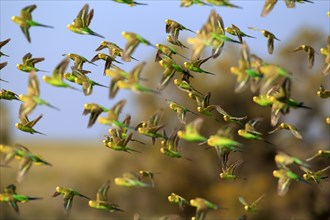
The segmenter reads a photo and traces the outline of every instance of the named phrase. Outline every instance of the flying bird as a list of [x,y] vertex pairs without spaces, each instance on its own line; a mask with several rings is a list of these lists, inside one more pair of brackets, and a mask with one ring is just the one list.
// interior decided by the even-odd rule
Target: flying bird
[[91,200],[90,198],[71,188],[66,188],[59,186],[57,186],[55,190],[55,192],[52,197],[55,197],[59,195],[63,196],[64,202],[64,208],[67,213],[67,215],[70,211],[72,207],[73,199],[76,196],[82,197],[87,199]]
[[30,122],[27,116],[27,115],[22,114],[25,110],[23,106],[25,105],[21,104],[19,112],[19,116],[20,122],[15,124],[15,127],[24,132],[26,132],[32,134],[36,133],[40,134],[45,135],[45,134],[38,131],[37,131],[33,128],[35,125],[43,116],[42,114],[38,116],[38,117],[31,121]]
[[95,123],[97,119],[102,112],[107,112],[110,110],[98,104],[94,103],[87,103],[89,104],[84,104],[84,110],[82,114],[85,115],[91,114],[90,115],[87,127],[89,128],[93,126]]
[[110,186],[110,182],[108,179],[98,190],[96,195],[96,199],[94,200],[90,200],[89,203],[88,203],[91,208],[100,209],[98,210],[103,210],[111,212],[119,211],[123,212],[123,210],[118,207],[118,205],[110,203],[108,197],[108,193]]
[[0,94],[0,99],[11,100],[20,100],[19,95],[18,95],[15,93],[9,90],[3,89],[1,89]]
[[168,196],[168,200],[169,202],[174,204],[178,204],[181,210],[183,210],[185,206],[190,206],[190,204],[188,200],[181,196],[177,194],[173,193],[172,192],[170,196]]
[[11,20],[20,26],[20,27],[22,31],[29,43],[31,43],[31,39],[29,31],[30,28],[34,26],[38,26],[42,27],[53,28],[52,26],[41,24],[37,22],[32,19],[32,12],[38,7],[34,4],[32,5],[30,5],[23,8],[20,13],[20,16],[12,16]]
[[95,55],[91,60],[91,62],[94,62],[98,60],[102,60],[105,61],[104,74],[105,76],[106,74],[106,70],[111,68],[112,67],[112,63],[115,62],[121,64],[122,64],[122,63],[116,60],[115,59],[115,58],[110,55],[108,55],[103,53],[99,53]]
[[305,51],[308,55],[308,68],[312,68],[314,64],[315,54],[317,54],[317,53],[314,48],[308,45],[303,44],[299,46],[294,49],[293,52],[296,52],[301,50]]
[[16,186],[13,184],[9,184],[11,185],[6,186],[3,191],[4,192],[0,193],[0,202],[6,202],[13,208],[16,213],[19,213],[19,208],[17,203],[25,203],[34,200],[38,200],[43,198],[37,197],[33,197],[20,194],[17,194],[16,191]]
[[239,199],[238,197],[240,203],[244,206],[244,209],[248,212],[256,212],[258,211],[257,206],[264,198],[265,196],[264,194],[260,196],[260,197],[250,204],[246,202],[244,198],[240,196]]
[[191,206],[196,208],[195,217],[194,219],[197,220],[201,220],[205,219],[207,212],[211,209],[216,210],[220,208],[220,206],[205,199],[200,197],[196,197],[198,198],[192,199],[190,200],[190,204]]
[[23,180],[27,173],[33,165],[44,165],[51,166],[53,165],[43,159],[40,155],[34,154],[26,147],[20,144],[15,144],[14,153],[15,151],[15,157],[21,160],[21,162],[19,166],[19,171],[18,171],[16,179],[19,184],[22,180]]
[[48,102],[40,98],[40,91],[39,82],[36,74],[33,71],[29,73],[28,88],[27,94],[21,94],[20,93],[19,98],[23,103],[23,109],[21,113],[23,115],[29,115],[37,106],[38,105],[44,105],[57,110],[61,110]]
[[124,61],[129,61],[131,58],[131,56],[139,44],[141,44],[141,43],[147,46],[151,46],[157,49],[155,45],[151,44],[148,40],[144,38],[140,35],[132,32],[122,32],[122,35],[126,40],[127,41],[125,46],[123,55],[122,57]]
[[38,72],[38,71],[42,72],[46,72],[47,71],[41,70],[35,67],[35,64],[41,62],[45,60],[46,59],[42,57],[38,58],[32,58],[32,54],[30,53],[28,53],[24,55],[22,59],[22,64],[18,64],[16,65],[17,69],[18,69],[25,72],[29,72],[33,71]]
[[264,5],[262,9],[261,15],[262,17],[266,17],[272,10],[276,4],[278,0],[265,0]]
[[44,75],[42,78],[45,82],[53,86],[58,87],[70,88],[76,90],[78,90],[75,88],[63,81],[64,75],[70,61],[71,60],[67,57],[66,57],[56,66],[52,73],[52,76],[48,76]]
[[[124,53],[124,50],[116,44],[112,42],[106,41],[102,41],[100,45],[95,51],[99,51],[105,48],[108,48],[109,51],[109,55],[113,57],[114,58],[116,58],[116,56],[122,57]],[[128,62],[132,61],[130,60],[132,59],[136,61],[139,61],[133,57],[127,57],[125,61]]]
[[207,140],[208,139],[204,136],[200,134],[200,130],[204,121],[203,118],[196,118],[196,119],[185,125],[185,127],[181,130],[178,131],[177,134],[179,138],[185,140],[189,142],[203,142]]
[[147,136],[152,138],[152,143],[154,144],[157,138],[163,137],[163,135],[157,132],[160,130],[164,128],[165,126],[165,124],[159,124],[160,121],[164,113],[164,109],[162,108],[161,108],[157,110],[148,120],[140,122],[135,128],[139,133]]
[[103,36],[95,32],[89,28],[89,26],[94,15],[94,11],[92,8],[89,12],[89,5],[86,3],[83,7],[79,12],[77,16],[71,24],[67,25],[67,28],[71,31],[78,34],[89,35],[91,35],[99,37],[104,38]]
[[253,27],[249,27],[249,29],[257,31],[260,31],[263,35],[263,36],[267,38],[267,42],[268,52],[270,54],[272,54],[274,49],[274,41],[276,40],[280,41],[274,34],[267,30],[255,28]]
[[114,2],[121,3],[125,4],[129,6],[146,5],[149,5],[145,3],[140,3],[133,0],[113,0]]
[[294,125],[287,123],[281,123],[280,125],[271,131],[267,133],[271,134],[281,129],[283,129],[290,130],[290,131],[294,136],[295,137],[298,139],[302,139],[302,135],[300,134],[298,130]]
[[225,31],[228,33],[232,35],[237,36],[241,44],[242,42],[243,44],[243,37],[255,38],[255,37],[248,35],[240,30],[238,27],[233,24],[232,25],[231,27],[227,27],[226,26]]

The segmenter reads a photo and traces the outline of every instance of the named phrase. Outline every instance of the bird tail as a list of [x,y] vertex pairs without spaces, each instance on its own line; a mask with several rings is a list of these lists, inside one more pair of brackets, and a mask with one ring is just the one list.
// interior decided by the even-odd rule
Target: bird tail
[[31,20],[27,20],[27,23],[31,26],[37,26],[41,27],[54,28],[53,26],[45,25]]
[[37,200],[44,199],[42,197],[28,197],[28,200]]
[[134,4],[139,5],[145,5],[145,6],[149,4],[143,3],[139,3],[137,2]]
[[101,38],[105,38],[105,37],[93,31],[90,33],[90,34],[94,36],[97,36]]

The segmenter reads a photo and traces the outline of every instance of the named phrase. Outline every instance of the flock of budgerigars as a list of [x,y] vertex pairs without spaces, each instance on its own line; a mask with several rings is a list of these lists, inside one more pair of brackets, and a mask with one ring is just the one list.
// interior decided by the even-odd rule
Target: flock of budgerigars
[[[281,116],[287,114],[293,109],[302,108],[309,112],[310,107],[291,98],[290,94],[292,74],[280,66],[265,62],[256,55],[250,54],[248,46],[242,39],[246,37],[253,37],[243,32],[235,25],[226,28],[220,15],[213,8],[206,22],[196,33],[176,21],[168,19],[165,22],[168,43],[175,46],[160,44],[154,45],[140,35],[132,32],[122,32],[122,36],[127,40],[124,50],[113,42],[102,41],[96,52],[107,48],[109,53],[99,53],[90,60],[78,54],[63,54],[64,58],[55,68],[51,76],[45,75],[42,78],[44,82],[56,87],[61,87],[78,90],[72,83],[82,86],[83,93],[87,96],[92,94],[93,86],[105,86],[92,80],[87,75],[91,72],[82,68],[84,63],[94,64],[95,61],[101,60],[105,61],[104,75],[110,77],[109,97],[114,99],[119,89],[127,89],[137,93],[151,93],[157,95],[170,83],[174,83],[177,88],[187,94],[187,98],[196,103],[198,114],[173,100],[166,99],[169,108],[177,113],[178,119],[182,126],[167,135],[161,122],[164,109],[160,108],[148,119],[133,127],[130,124],[131,116],[127,115],[123,121],[119,121],[119,116],[126,103],[124,98],[109,109],[95,103],[84,104],[83,115],[90,115],[87,127],[92,127],[97,122],[112,126],[103,141],[104,146],[116,151],[137,152],[127,145],[132,141],[143,143],[133,137],[133,129],[142,135],[151,137],[153,144],[158,139],[162,146],[159,151],[168,157],[190,159],[181,154],[178,144],[180,140],[204,144],[215,149],[222,165],[221,179],[226,180],[242,179],[235,171],[242,162],[241,160],[228,164],[230,152],[241,152],[243,148],[242,144],[235,140],[233,132],[244,138],[264,142],[268,145],[274,145],[263,138],[257,127],[262,118],[247,119],[247,116],[233,116],[225,111],[221,106],[209,103],[211,93],[203,94],[191,84],[189,79],[200,74],[214,74],[202,68],[202,64],[216,58],[220,55],[225,42],[241,44],[241,51],[238,65],[230,67],[230,72],[237,77],[235,92],[241,92],[249,87],[254,92],[259,91],[259,95],[252,98],[256,104],[269,108],[271,117],[271,125],[274,129],[270,133],[287,130],[297,139],[302,139],[300,132],[292,123],[278,123]],[[22,58],[22,64],[16,64],[19,70],[29,72],[28,89],[27,94],[16,95],[13,91],[2,89],[0,99],[20,101],[19,118],[16,128],[32,134],[44,134],[34,129],[42,115],[30,121],[28,116],[39,104],[57,108],[39,97],[39,79],[35,73],[41,71],[35,65],[45,59],[33,57],[30,52]],[[278,169],[273,171],[273,176],[278,179],[278,195],[283,196],[288,192],[291,182],[296,181],[309,184],[314,181],[318,185],[325,177],[324,172],[329,169],[330,165],[319,170],[312,170],[308,162],[315,159],[330,158],[330,150],[319,150],[306,161],[278,150],[275,160]],[[15,158],[21,161],[16,181],[21,182],[33,164],[52,165],[19,143],[12,146],[0,144],[2,170]],[[110,201],[107,196],[111,181],[107,181],[100,187],[94,200],[71,188],[57,187],[53,196],[63,195],[65,212],[69,213],[74,196],[86,198],[90,207],[111,212],[124,210]],[[147,62],[140,62],[132,55],[139,45],[155,47],[156,52],[155,62],[159,63],[163,71],[158,87],[154,89],[143,86],[144,77],[140,76]],[[200,220],[205,219],[208,210],[222,208],[202,197],[188,200],[177,194],[173,193],[167,197],[170,203],[178,204],[180,208],[191,206],[196,208],[196,215],[191,219]],[[120,177],[113,179],[116,185],[128,187],[154,187],[154,172],[142,170],[137,173],[125,173]],[[89,5],[85,4],[72,23],[67,26],[69,30],[76,33],[104,37],[89,28],[95,11],[89,9]],[[32,19],[32,12],[36,9],[37,5],[31,5],[22,9],[20,15],[12,17],[12,21],[19,25],[27,40],[31,42],[29,31],[30,27],[37,26],[52,28],[51,26],[38,23]],[[7,202],[15,211],[19,212],[18,204],[41,198],[23,195],[16,192],[16,185],[10,184],[1,191],[0,202]],[[214,134],[206,138],[200,131],[205,117],[216,118],[216,112],[222,115],[228,126],[222,127]],[[240,8],[226,0],[181,0],[181,7],[188,7],[194,4],[223,6]],[[324,47],[319,49],[324,58],[324,67],[320,77],[324,77],[330,73],[330,36]],[[299,45],[294,51],[305,50],[309,69],[313,66],[316,50],[308,45]],[[259,204],[266,195],[262,195],[251,203],[246,202],[242,196],[238,198],[247,212],[257,212]],[[280,40],[270,31],[250,27],[251,30],[260,31],[268,40],[268,52],[272,55],[275,40]],[[133,60],[140,63],[128,73],[116,65]],[[261,15],[266,17],[278,0],[266,0]],[[180,31],[190,31],[196,35],[187,39],[187,43],[182,43],[179,39]],[[330,91],[321,86],[316,95],[323,99],[330,97]],[[187,58],[176,51],[175,47],[192,49],[191,57]],[[306,0],[286,0],[287,7],[294,7],[296,3],[311,2]],[[305,174],[301,176],[291,170],[289,166],[299,166]],[[131,6],[143,4],[127,0],[113,0]],[[211,54],[205,58],[199,57],[207,48],[212,50]],[[192,114],[196,116],[194,120],[186,122],[186,114]],[[175,55],[187,60],[182,64],[176,62]],[[66,71],[71,59],[74,63],[70,73]],[[7,39],[0,43],[0,49],[11,40]],[[2,62],[1,69],[6,66],[8,62]],[[238,39],[226,36],[226,32]],[[141,219],[137,213],[133,219]],[[181,76],[173,79],[176,72]],[[329,116],[324,122],[330,124]],[[244,214],[240,219],[247,219]],[[232,124],[241,128],[237,129]],[[1,56],[7,56],[1,52]],[[119,56],[121,60],[115,60]]]

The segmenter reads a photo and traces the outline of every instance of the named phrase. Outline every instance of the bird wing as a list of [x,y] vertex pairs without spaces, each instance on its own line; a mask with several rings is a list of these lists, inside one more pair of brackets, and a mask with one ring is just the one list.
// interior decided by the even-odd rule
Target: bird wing
[[17,174],[17,182],[21,182],[25,176],[27,172],[31,167],[33,163],[33,162],[30,157],[26,156],[22,159],[22,160],[20,164],[18,173]]
[[107,194],[110,187],[110,182],[108,179],[98,190],[96,197],[96,200],[99,201],[103,201],[107,202],[108,201],[108,197]]
[[70,62],[70,59],[67,57],[65,57],[55,68],[53,71],[52,76],[58,80],[63,80],[63,76]]
[[32,20],[32,16],[31,13],[38,7],[34,4],[32,5],[30,5],[23,8],[20,13],[21,17],[25,20]]
[[26,125],[27,126],[32,128],[43,116],[42,113],[41,115],[37,117],[37,118],[33,120],[28,122]]
[[39,96],[40,94],[39,84],[37,76],[33,70],[32,73],[31,71],[29,75],[28,86],[28,93],[27,91],[28,96]]

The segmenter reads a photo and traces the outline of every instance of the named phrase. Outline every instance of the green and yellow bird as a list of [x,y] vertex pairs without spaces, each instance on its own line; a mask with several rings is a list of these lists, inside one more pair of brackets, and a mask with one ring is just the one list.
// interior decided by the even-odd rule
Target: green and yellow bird
[[183,210],[185,206],[190,206],[190,204],[188,200],[181,196],[175,193],[171,193],[170,197],[169,195],[168,197],[168,201],[173,204],[178,204],[180,209]]
[[[324,61],[322,73],[324,76],[328,75],[330,72],[330,36],[328,36],[327,43],[326,47],[324,47],[320,48],[320,52],[324,57]],[[328,12],[329,13],[330,15],[330,12]]]
[[148,120],[140,122],[135,128],[138,132],[139,133],[152,138],[152,143],[154,144],[157,138],[164,138],[164,136],[158,132],[160,130],[164,128],[165,126],[165,124],[159,124],[162,117],[164,113],[164,109],[162,108],[161,108],[157,110]]
[[115,58],[110,55],[108,55],[103,53],[99,53],[95,55],[91,60],[91,62],[94,62],[98,60],[102,60],[105,61],[104,74],[105,76],[106,74],[106,70],[111,68],[113,66],[112,63],[115,62],[121,64],[122,64],[122,63],[116,60],[115,59]]
[[28,89],[27,94],[21,94],[20,93],[19,98],[23,103],[23,109],[21,113],[23,115],[29,115],[37,106],[38,105],[44,105],[57,110],[61,110],[48,102],[40,98],[40,91],[39,82],[36,74],[32,71],[29,75],[28,84]]
[[94,11],[92,8],[89,12],[89,5],[86,3],[79,12],[77,16],[72,23],[67,25],[67,28],[71,31],[78,34],[89,35],[91,35],[99,37],[104,38],[103,36],[95,32],[89,28],[89,26],[94,15]]
[[127,78],[117,81],[116,84],[120,89],[127,89],[139,94],[144,93],[160,94],[160,92],[150,88],[144,86],[139,82],[141,78],[140,75],[142,71],[146,64],[146,62],[141,62],[141,63],[134,67],[133,70],[130,71],[130,74],[127,74]]
[[[279,87],[275,84],[275,89],[271,88],[272,91],[270,95],[270,100],[272,101],[271,126],[275,126],[277,123],[281,113],[285,114],[289,113],[291,107],[292,108],[298,108],[311,109],[311,107],[305,106],[303,102],[298,102],[295,100],[291,98],[291,79],[289,78],[285,78],[283,82]],[[278,115],[275,114],[278,113]]]
[[66,78],[68,80],[78,84],[82,86],[82,89],[85,96],[87,96],[91,95],[93,91],[93,87],[96,86],[107,88],[109,87],[104,85],[103,85],[92,80],[85,74],[84,74],[83,70],[78,69],[74,67],[71,67],[72,71],[72,73],[66,73],[64,74],[64,78]]
[[16,187],[14,184],[10,184],[3,189],[5,190],[1,193],[0,194],[0,202],[6,202],[13,208],[16,213],[19,213],[19,208],[17,204],[18,203],[25,203],[34,200],[38,200],[43,198],[37,197],[32,197],[16,193]]
[[277,170],[274,170],[273,172],[273,176],[277,178],[278,178],[278,183],[277,194],[280,196],[285,196],[287,193],[291,184],[292,180],[298,181],[309,184],[309,183],[305,181],[305,180],[295,173],[288,169],[281,169]]
[[131,56],[139,44],[141,44],[141,43],[147,46],[151,46],[157,49],[156,46],[151,43],[140,35],[132,32],[122,32],[122,36],[126,39],[126,42],[123,55],[122,57],[124,61],[127,61],[131,59]]
[[308,45],[303,44],[299,46],[294,49],[293,52],[296,52],[301,50],[305,51],[308,55],[308,68],[312,69],[311,68],[313,67],[315,58],[315,54],[317,54],[317,53],[314,48]]
[[[11,39],[12,38],[9,38],[0,42],[0,49],[2,49],[2,47],[6,45]],[[4,53],[0,51],[0,57],[3,56],[10,57],[6,54],[4,54]]]
[[313,3],[313,1],[307,0],[284,0],[285,4],[286,4],[287,8],[294,8],[296,6],[296,2],[299,3],[303,3],[307,2],[309,3]]
[[298,130],[294,125],[287,123],[281,123],[280,125],[271,131],[270,131],[267,133],[271,134],[277,131],[282,129],[289,130],[290,130],[290,131],[294,136],[295,137],[298,139],[302,139],[302,135],[300,134]]
[[145,3],[140,3],[133,0],[113,0],[114,2],[121,3],[125,4],[129,6],[146,5],[149,5]]
[[192,76],[186,68],[176,63],[175,60],[167,56],[162,56],[162,59],[158,62],[160,66],[161,66],[163,70],[163,74],[160,81],[158,88],[159,90],[163,90],[169,83],[177,71],[178,72],[182,74],[182,75]]
[[19,95],[18,95],[15,93],[9,90],[3,89],[1,89],[0,94],[0,99],[9,100],[18,100],[20,101]]
[[21,162],[19,166],[19,169],[17,174],[16,181],[19,183],[24,179],[27,173],[32,166],[33,165],[44,165],[51,166],[53,165],[43,159],[40,155],[34,154],[30,151],[27,147],[20,144],[15,144],[15,158],[17,158],[21,160]]
[[[90,61],[85,57],[81,55],[73,53],[68,53],[66,54],[62,54],[62,56],[66,56],[72,60],[73,62],[74,60],[74,67],[80,70],[84,69],[83,68],[83,64],[85,63],[88,63],[93,65],[97,65],[92,62],[94,61]],[[91,71],[87,71],[84,73],[88,73]]]
[[120,100],[111,108],[109,110],[106,117],[99,117],[98,120],[99,123],[107,125],[112,125],[118,127],[126,127],[128,126],[124,124],[118,120],[123,108],[126,105],[127,101],[126,99],[121,99],[123,100]]
[[325,158],[330,158],[330,150],[318,150],[314,155],[306,159],[306,161],[310,161],[318,157]]
[[235,174],[236,172],[237,167],[238,167],[244,162],[241,160],[239,160],[229,165],[227,165],[224,167],[222,167],[222,171],[219,175],[221,179],[228,180],[244,179],[246,178],[242,178]]
[[257,140],[261,140],[265,142],[266,143],[273,145],[273,144],[269,142],[262,137],[264,135],[260,132],[256,131],[256,127],[260,124],[261,118],[255,118],[257,119],[252,119],[247,122],[244,129],[239,129],[237,133],[238,133],[238,135],[247,139]]
[[200,134],[200,130],[202,126],[204,119],[202,118],[196,118],[196,119],[185,125],[184,129],[177,132],[177,134],[179,138],[189,142],[204,142],[208,139],[206,137]]
[[64,75],[65,72],[69,64],[70,60],[68,57],[66,57],[57,65],[53,71],[51,76],[47,76],[45,75],[42,77],[43,81],[53,86],[58,87],[70,88],[75,90],[79,90],[75,88],[63,81]]
[[113,129],[109,129],[108,134],[109,132],[109,136],[105,136],[105,138],[103,141],[104,146],[117,151],[121,151],[130,153],[131,152],[136,152],[140,153],[140,151],[135,150],[127,146],[127,144],[132,140],[133,142],[132,136],[133,134],[131,133],[127,135],[127,133],[123,133],[120,129],[112,128]]
[[50,28],[54,28],[52,26],[41,24],[37,22],[32,19],[32,13],[37,7],[37,5],[33,4],[34,5],[30,5],[23,8],[20,13],[20,16],[12,16],[11,20],[20,26],[20,27],[22,31],[29,43],[31,43],[31,40],[29,31],[30,27],[37,26]]
[[190,204],[191,206],[196,208],[196,210],[195,215],[193,219],[196,220],[202,220],[206,218],[206,216],[207,212],[211,209],[216,210],[220,208],[220,206],[205,199],[200,197],[196,197],[198,198],[192,199],[190,200]]
[[151,187],[154,187],[155,186],[154,179],[155,174],[159,174],[148,170],[141,170],[139,171],[140,177],[141,179],[148,178],[149,178],[151,183]]
[[171,137],[167,137],[166,133],[164,131],[164,138],[161,142],[162,148],[160,148],[160,152],[165,155],[169,157],[176,158],[184,158],[190,161],[192,160],[188,158],[183,156],[182,155],[179,151],[179,147],[178,145],[180,140],[177,134],[177,130],[174,130],[170,136]]
[[238,66],[234,66],[230,67],[230,72],[235,75],[236,75],[235,92],[235,93],[239,93],[246,89],[247,88],[249,84],[251,84],[251,88],[252,90],[252,86],[251,81],[253,77],[248,74],[247,75],[247,70],[249,70],[252,68],[250,51],[248,45],[244,42],[243,42],[240,49],[240,57],[238,61]]
[[195,115],[198,115],[187,108],[182,105],[181,105],[174,101],[167,99],[164,100],[168,103],[170,109],[177,113],[177,116],[179,120],[182,124],[186,124],[186,115],[187,113],[191,113]]
[[20,122],[15,124],[15,127],[20,130],[24,132],[26,132],[32,134],[36,133],[40,134],[45,135],[45,134],[35,130],[35,129],[32,128],[36,125],[35,124],[44,116],[42,114],[38,116],[38,117],[31,121],[29,121],[28,116],[23,114],[22,114],[25,110],[23,106],[25,105],[21,104],[19,112],[19,116]]
[[164,55],[170,58],[172,58],[172,55],[178,55],[188,60],[188,58],[177,52],[177,50],[170,46],[162,44],[156,44],[157,52],[155,58],[155,62],[159,62],[164,56]]
[[260,31],[263,35],[263,36],[267,38],[267,43],[268,53],[271,54],[273,53],[274,49],[274,42],[275,40],[280,41],[274,34],[269,31],[264,29],[260,29],[252,27],[249,27],[249,29],[257,31]]
[[84,104],[84,110],[82,114],[85,115],[91,114],[90,115],[90,116],[87,127],[89,128],[93,126],[95,123],[97,119],[102,112],[107,112],[110,110],[98,104],[94,103],[86,103],[88,104]]
[[90,200],[89,203],[88,203],[91,208],[93,208],[110,212],[121,211],[121,212],[125,211],[121,209],[118,207],[118,205],[110,203],[107,195],[110,187],[110,182],[108,179],[98,190],[96,196],[96,200]]
[[261,15],[263,17],[265,17],[272,11],[278,0],[265,0],[262,10]]
[[118,82],[123,81],[128,79],[129,73],[128,73],[120,68],[116,66],[112,69],[106,69],[106,74],[104,75],[111,77],[111,79],[109,91],[109,98],[111,98],[111,99],[115,97],[119,90]]
[[234,140],[234,138],[232,134],[232,127],[227,126],[219,129],[216,134],[209,136],[209,137],[206,142],[210,147],[214,147],[220,159],[221,157],[222,159],[222,164],[224,171],[227,166],[228,160],[228,154],[232,151],[243,151],[239,148],[243,145],[242,144]]
[[329,98],[330,96],[330,90],[325,90],[323,86],[321,85],[320,84],[319,91],[318,89],[317,94],[319,97],[324,99],[325,98]]
[[227,27],[226,26],[225,31],[228,33],[234,36],[237,36],[241,44],[242,42],[243,44],[243,37],[256,38],[250,35],[248,35],[240,30],[236,25],[232,24],[231,27]]
[[25,72],[29,72],[33,71],[38,72],[38,71],[43,72],[47,72],[43,70],[41,70],[35,67],[35,64],[41,62],[45,60],[46,59],[42,57],[38,58],[32,58],[32,54],[30,53],[28,53],[24,55],[22,59],[22,64],[18,64],[16,65],[17,69],[22,71]]
[[237,5],[235,5],[231,3],[230,4],[230,0],[204,0],[207,2],[212,5],[225,7],[234,8],[243,8]]
[[212,5],[208,4],[201,0],[181,0],[180,8],[181,7],[189,7],[193,5],[198,5],[203,6],[205,5],[210,6]]
[[283,152],[277,152],[277,154],[275,156],[275,161],[278,168],[282,169],[288,169],[288,166],[292,164],[295,164],[300,166],[301,167],[310,167],[310,165],[308,164],[296,157],[294,157]]
[[153,184],[142,181],[143,177],[142,179],[141,176],[131,172],[127,172],[122,174],[122,177],[116,177],[114,180],[115,184],[119,186],[128,187],[152,187],[152,185]]
[[260,197],[250,204],[246,202],[244,198],[240,196],[239,199],[238,197],[240,203],[244,206],[244,210],[248,212],[257,212],[258,210],[257,205],[264,199],[265,195],[264,194],[260,196]]
[[195,32],[188,28],[187,28],[178,22],[174,20],[168,19],[166,19],[165,22],[165,30],[167,34],[170,34],[171,38],[174,43],[174,44],[180,40],[178,39],[180,31],[186,30],[187,31],[191,31],[189,32],[195,33]]
[[223,117],[224,121],[231,123],[236,123],[242,125],[241,121],[246,120],[247,118],[247,116],[240,117],[236,117],[232,116],[225,111],[221,106],[217,105],[215,107],[216,111],[218,111]]
[[[112,42],[106,41],[101,41],[101,42],[100,46],[94,51],[99,51],[105,48],[108,48],[109,52],[109,55],[114,58],[116,58],[116,56],[122,57],[124,53],[124,50],[116,44]],[[133,57],[129,57],[124,61],[128,62],[132,61],[130,60],[132,59],[136,61],[139,61]]]
[[202,59],[198,59],[194,61],[190,62],[184,62],[183,66],[187,69],[191,71],[199,73],[203,73],[212,75],[216,75],[215,74],[205,70],[201,68],[202,63],[203,64],[211,58],[213,58],[213,56],[209,56],[209,57]]
[[55,190],[55,193],[51,196],[54,197],[55,197],[59,195],[62,195],[64,200],[64,209],[68,215],[71,210],[74,196],[78,196],[91,200],[90,198],[71,188],[66,188],[59,186],[57,186]]
[[330,166],[328,166],[318,171],[314,172],[305,167],[301,167],[301,168],[305,173],[303,175],[304,180],[308,181],[309,180],[313,180],[315,183],[320,184],[321,180],[328,178],[328,176],[323,176],[323,173],[330,169]]
[[180,41],[179,40],[175,41],[171,35],[168,35],[166,39],[168,40],[166,41],[170,43],[170,44],[178,46],[178,47],[188,49],[188,47],[186,46]]

